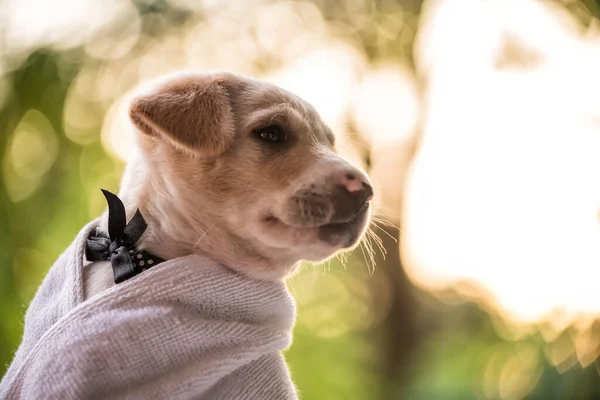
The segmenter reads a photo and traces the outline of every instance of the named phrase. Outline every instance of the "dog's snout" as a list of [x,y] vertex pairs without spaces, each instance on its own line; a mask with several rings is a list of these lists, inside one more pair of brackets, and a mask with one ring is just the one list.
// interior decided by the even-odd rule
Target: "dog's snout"
[[341,177],[341,184],[344,189],[352,196],[356,197],[361,206],[365,203],[369,201],[373,198],[373,190],[370,184],[365,181],[352,172],[344,172]]
[[364,203],[366,203],[372,200],[373,196],[373,191],[372,187],[368,183],[364,182],[361,184],[363,185],[363,189],[355,193],[355,195],[359,197],[359,202],[361,203],[361,207]]
[[369,183],[357,173],[350,171],[346,171],[337,176],[336,188],[333,193],[332,199],[332,203],[335,211],[331,223],[344,222],[353,219],[360,211],[365,209],[365,205],[373,198],[373,189]]

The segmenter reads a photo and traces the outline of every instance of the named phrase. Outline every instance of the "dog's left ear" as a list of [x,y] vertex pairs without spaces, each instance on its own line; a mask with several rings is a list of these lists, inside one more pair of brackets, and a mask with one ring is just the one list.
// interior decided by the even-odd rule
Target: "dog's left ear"
[[170,80],[158,86],[146,94],[134,98],[131,104],[129,113],[132,121],[140,131],[148,135],[163,139],[180,148],[207,156],[217,156],[227,149],[233,141],[235,136],[235,121],[228,95],[227,88],[228,81],[235,78],[225,75],[187,75]]

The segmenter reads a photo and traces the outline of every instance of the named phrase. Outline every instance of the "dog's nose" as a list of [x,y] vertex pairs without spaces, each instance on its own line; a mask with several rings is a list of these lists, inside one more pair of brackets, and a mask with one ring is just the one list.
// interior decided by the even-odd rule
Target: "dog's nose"
[[357,199],[359,204],[361,205],[369,201],[373,198],[373,190],[371,186],[366,182],[355,174],[351,172],[345,172],[341,178],[341,183],[342,185],[348,193]]
[[332,201],[335,211],[331,219],[331,223],[347,222],[363,209],[367,203],[373,198],[373,190],[370,184],[356,174],[349,172],[345,172],[336,178],[336,187],[333,192],[332,197]]

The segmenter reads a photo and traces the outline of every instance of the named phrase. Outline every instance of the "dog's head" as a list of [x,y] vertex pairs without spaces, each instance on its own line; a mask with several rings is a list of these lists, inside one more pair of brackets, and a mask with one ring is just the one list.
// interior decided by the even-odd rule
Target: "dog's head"
[[138,137],[142,156],[129,168],[130,174],[121,191],[126,191],[128,186],[135,186],[135,203],[149,219],[153,238],[148,244],[160,255],[171,257],[197,251],[206,253],[232,268],[253,276],[264,278],[281,278],[300,260],[321,261],[341,250],[354,247],[360,240],[369,221],[372,192],[368,176],[336,153],[334,136],[311,105],[281,88],[259,81],[227,73],[181,75],[164,81],[131,101],[130,118],[141,133]]

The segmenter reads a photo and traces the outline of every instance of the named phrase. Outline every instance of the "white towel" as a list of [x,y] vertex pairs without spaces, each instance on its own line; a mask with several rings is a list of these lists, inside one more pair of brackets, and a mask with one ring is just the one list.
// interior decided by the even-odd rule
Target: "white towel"
[[27,310],[23,340],[0,386],[0,399],[101,399],[112,398],[147,399],[297,399],[296,391],[281,353],[291,344],[291,334],[295,317],[295,305],[284,284],[253,280],[233,272],[206,258],[193,255],[166,261],[83,302],[82,271],[86,239],[98,223],[94,221],[84,228],[51,269]]

